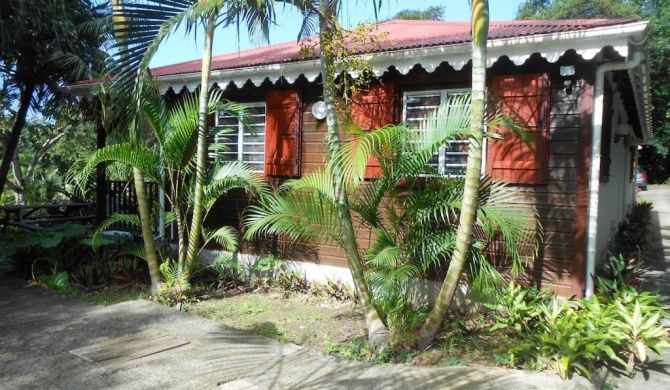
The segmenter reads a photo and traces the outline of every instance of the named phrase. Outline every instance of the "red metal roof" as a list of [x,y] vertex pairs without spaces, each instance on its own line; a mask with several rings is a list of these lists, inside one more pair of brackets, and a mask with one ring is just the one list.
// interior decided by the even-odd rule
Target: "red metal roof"
[[[433,46],[461,44],[471,42],[470,22],[392,20],[378,25],[378,31],[389,34],[381,41],[381,47],[373,51],[378,52]],[[489,29],[489,40],[544,34],[579,31],[599,27],[635,22],[635,19],[579,19],[575,20],[528,20],[491,22]],[[317,58],[318,52],[307,56],[301,52],[301,44],[293,41],[237,52],[213,56],[211,70],[219,70],[298,61]],[[154,68],[152,72],[153,76],[163,76],[201,72],[201,59]]]

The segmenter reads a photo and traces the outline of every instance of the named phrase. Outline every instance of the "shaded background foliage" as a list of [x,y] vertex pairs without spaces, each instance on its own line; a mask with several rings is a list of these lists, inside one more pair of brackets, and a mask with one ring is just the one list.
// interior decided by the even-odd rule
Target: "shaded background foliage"
[[670,45],[667,38],[670,37],[670,0],[602,0],[598,1],[584,0],[527,0],[520,5],[517,14],[517,19],[564,19],[587,18],[632,18],[650,21],[649,42],[649,56],[651,75],[651,90],[653,110],[653,126],[654,134],[648,145],[643,146],[639,158],[639,164],[648,172],[650,183],[662,183],[670,179],[670,155],[668,147],[670,140]]
[[107,11],[104,4],[99,5],[90,0],[3,0],[0,4],[0,83],[2,103],[0,113],[10,119],[0,121],[4,146],[2,162],[0,166],[0,194],[4,188],[11,160],[28,118],[34,115],[46,118],[48,123],[54,123],[56,115],[62,107],[68,96],[60,89],[64,84],[98,76],[104,67],[107,56],[104,50]]

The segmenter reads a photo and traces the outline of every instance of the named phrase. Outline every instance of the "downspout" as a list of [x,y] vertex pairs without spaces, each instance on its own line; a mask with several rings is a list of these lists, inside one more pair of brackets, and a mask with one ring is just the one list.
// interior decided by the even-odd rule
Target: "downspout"
[[593,277],[595,274],[597,244],[598,211],[599,203],[601,148],[604,104],[604,81],[606,72],[624,70],[631,70],[638,66],[642,61],[643,57],[639,51],[634,51],[628,61],[606,63],[597,67],[596,71],[592,125],[593,125],[591,163],[589,185],[588,231],[587,246],[586,270],[585,293],[585,298],[590,298],[594,292],[594,282]]

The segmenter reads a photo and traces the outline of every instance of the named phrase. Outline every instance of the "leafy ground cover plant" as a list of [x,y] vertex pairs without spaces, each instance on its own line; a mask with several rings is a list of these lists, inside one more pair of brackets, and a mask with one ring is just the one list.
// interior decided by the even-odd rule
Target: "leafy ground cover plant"
[[129,285],[143,281],[141,274],[145,271],[143,262],[132,254],[133,239],[128,237],[103,238],[94,243],[90,227],[74,223],[67,223],[31,231],[15,229],[6,231],[0,240],[0,258],[11,261],[20,276],[38,281],[43,275],[54,276],[64,272],[68,275],[67,280],[86,289],[103,286],[109,284]]
[[[510,361],[515,365],[537,370],[554,369],[564,378],[576,372],[589,378],[593,369],[600,366],[622,365],[631,375],[638,364],[645,364],[648,359],[647,348],[659,354],[663,348],[670,347],[670,341],[667,330],[661,325],[661,319],[670,315],[655,293],[639,292],[632,286],[625,284],[625,279],[620,277],[613,281],[600,277],[598,285],[607,287],[589,299],[563,300],[547,292],[538,293],[536,289],[519,287],[516,283],[511,283],[499,304],[493,308],[496,324],[491,327],[491,331],[502,331],[519,340],[519,344],[509,349]],[[622,257],[610,255],[609,268],[621,269]]]

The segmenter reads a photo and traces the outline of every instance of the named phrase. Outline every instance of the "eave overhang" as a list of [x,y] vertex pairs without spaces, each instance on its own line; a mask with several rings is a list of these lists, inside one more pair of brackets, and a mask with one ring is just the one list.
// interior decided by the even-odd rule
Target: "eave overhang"
[[[650,85],[646,46],[648,22],[633,22],[572,31],[567,31],[488,40],[487,67],[491,67],[499,58],[506,57],[517,65],[521,65],[533,55],[539,55],[551,63],[555,62],[568,51],[573,50],[585,60],[591,60],[606,47],[610,47],[624,58],[629,58],[633,50],[644,50],[645,59],[641,65],[630,71],[630,76],[640,120],[640,126],[643,142],[651,137],[651,118]],[[471,43],[461,43],[409,48],[362,55],[368,58],[376,75],[380,76],[393,67],[402,74],[406,74],[417,65],[431,73],[444,62],[459,71],[471,60]],[[279,82],[283,78],[287,83],[292,83],[302,76],[312,83],[320,74],[320,64],[318,59],[307,59],[271,64],[227,68],[211,71],[210,80],[224,90],[232,83],[239,88],[250,82],[257,87],[267,80],[273,83]],[[177,93],[185,89],[191,92],[200,85],[200,72],[155,76],[162,94],[166,94],[171,89]],[[74,95],[91,95],[94,84],[70,85],[64,88]]]

